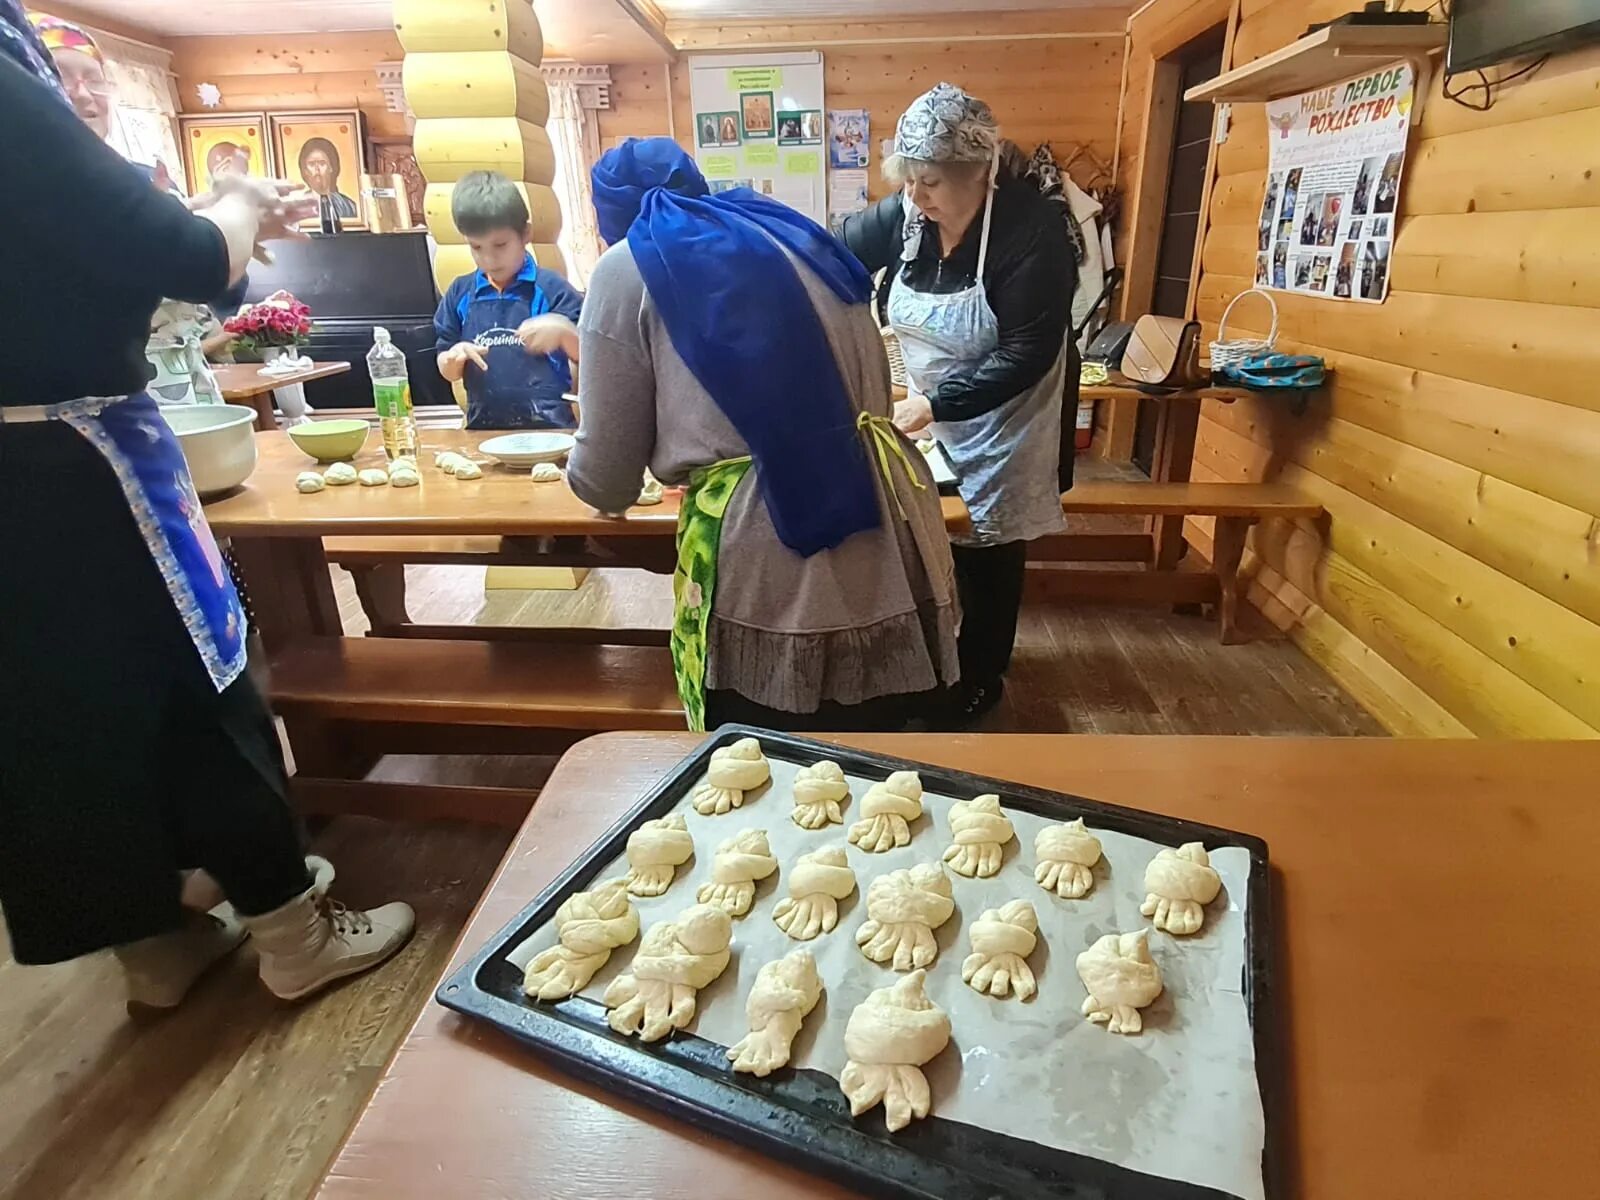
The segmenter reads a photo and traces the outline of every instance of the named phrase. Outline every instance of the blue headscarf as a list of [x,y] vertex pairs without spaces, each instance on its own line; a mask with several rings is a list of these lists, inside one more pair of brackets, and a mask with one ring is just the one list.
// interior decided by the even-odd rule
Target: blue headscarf
[[880,511],[869,458],[857,431],[855,412],[821,320],[790,257],[805,265],[846,304],[866,304],[871,282],[861,264],[821,227],[797,211],[743,187],[713,197],[693,158],[670,138],[630,140],[605,155],[593,170],[593,191],[601,236],[614,245],[626,238],[652,300],[680,357],[750,447],[762,495],[781,541],[804,557],[836,546],[855,533],[879,527]]
[[59,73],[51,55],[26,17],[19,0],[0,0],[0,52],[11,58],[30,74],[50,88],[62,102],[71,107],[71,103],[61,83]]

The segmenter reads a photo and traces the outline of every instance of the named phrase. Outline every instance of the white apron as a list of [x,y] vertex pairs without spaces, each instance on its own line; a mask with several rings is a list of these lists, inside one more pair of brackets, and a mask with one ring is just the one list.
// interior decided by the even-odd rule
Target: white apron
[[[973,532],[953,539],[959,544],[984,546],[1031,540],[1065,530],[1058,479],[1061,439],[1061,402],[1067,358],[1065,345],[1052,370],[1034,387],[985,414],[960,422],[936,423],[930,428],[956,473],[959,492],[971,514]],[[984,279],[991,225],[997,160],[991,171],[989,196],[985,206],[976,279],[972,288],[949,294],[922,293],[911,288],[895,273],[887,316],[900,342],[908,377],[917,392],[930,397],[943,380],[975,364],[999,346],[999,325],[987,298]]]

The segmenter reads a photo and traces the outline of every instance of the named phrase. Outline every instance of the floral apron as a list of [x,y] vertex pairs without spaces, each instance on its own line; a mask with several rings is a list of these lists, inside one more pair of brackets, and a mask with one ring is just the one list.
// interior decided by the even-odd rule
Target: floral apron
[[[679,695],[684,707],[691,732],[704,732],[709,622],[714,606],[722,529],[728,506],[754,463],[748,455],[694,470],[681,503],[677,536],[677,563],[674,575],[674,619],[670,643]],[[926,485],[915,475],[902,440],[888,418],[861,413],[856,426],[864,434],[901,519],[908,519],[891,466],[897,457],[912,487],[922,491]]]
[[49,406],[0,408],[0,424],[16,424],[58,420],[70,426],[94,447],[112,468],[147,547],[218,693],[235,681],[245,668],[247,627],[244,612],[220,550],[210,530],[177,439],[149,395],[142,393],[128,397],[90,398]]

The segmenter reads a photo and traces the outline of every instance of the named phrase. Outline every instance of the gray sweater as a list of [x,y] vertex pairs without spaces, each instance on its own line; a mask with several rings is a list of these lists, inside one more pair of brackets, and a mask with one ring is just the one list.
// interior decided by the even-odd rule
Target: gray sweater
[[[911,486],[897,458],[892,467],[905,520],[875,469],[882,519],[880,527],[855,535],[836,548],[803,559],[780,542],[751,473],[737,491],[725,516],[708,644],[707,688],[736,692],[760,705],[796,713],[814,712],[824,701],[853,705],[884,696],[927,691],[957,680],[956,636],[959,620],[953,566],[936,490],[922,456],[901,438],[921,489]],[[593,273],[579,327],[581,340],[581,426],[569,464],[568,483],[579,498],[605,512],[621,511],[634,502],[646,466],[667,485],[684,484],[694,469],[749,454],[749,448],[674,349],[625,242],[605,253]],[[892,410],[889,368],[868,306],[848,306],[797,263],[856,410],[888,417]],[[827,487],[828,463],[817,463],[817,486]]]

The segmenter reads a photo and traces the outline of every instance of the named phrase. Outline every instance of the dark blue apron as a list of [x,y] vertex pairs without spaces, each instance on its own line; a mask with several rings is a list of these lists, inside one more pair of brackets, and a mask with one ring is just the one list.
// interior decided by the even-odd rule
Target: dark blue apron
[[562,396],[572,390],[572,374],[565,354],[537,355],[526,352],[517,337],[518,328],[527,320],[553,311],[543,291],[535,282],[531,302],[520,280],[503,293],[488,286],[474,288],[464,299],[459,313],[463,339],[485,349],[489,371],[468,366],[468,429],[569,429],[575,426],[571,405]]
[[247,621],[229,572],[207,522],[176,437],[149,395],[143,393],[128,397],[94,398],[35,408],[0,408],[0,424],[60,421],[74,429],[102,455],[115,474],[144,541],[218,693],[226,689],[245,670]]

